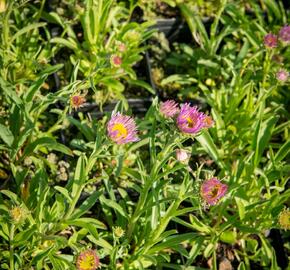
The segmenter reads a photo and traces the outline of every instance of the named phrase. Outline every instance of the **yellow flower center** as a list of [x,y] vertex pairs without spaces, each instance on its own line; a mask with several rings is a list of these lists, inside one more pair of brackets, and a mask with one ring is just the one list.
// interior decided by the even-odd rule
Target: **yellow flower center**
[[289,229],[290,229],[290,211],[286,209],[285,209],[280,213],[279,218],[279,222],[281,227],[286,230]]
[[116,131],[118,132],[116,137],[118,138],[122,137],[120,138],[126,138],[128,133],[127,130],[123,124],[119,123],[118,123],[114,125],[112,129],[112,131]]
[[190,128],[193,128],[195,124],[195,122],[189,117],[186,118],[186,119],[188,123],[188,127]]
[[82,260],[81,260],[79,265],[81,270],[90,270],[95,269],[95,257],[92,255],[90,255],[86,254]]
[[213,189],[211,190],[210,194],[212,198],[216,197],[218,195],[219,187],[218,185],[215,185]]

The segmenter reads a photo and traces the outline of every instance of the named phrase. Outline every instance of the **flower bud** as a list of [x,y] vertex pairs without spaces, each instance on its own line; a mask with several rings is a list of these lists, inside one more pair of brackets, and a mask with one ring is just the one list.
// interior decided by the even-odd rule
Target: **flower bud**
[[181,162],[184,163],[188,163],[188,162],[190,158],[190,154],[185,150],[181,149],[177,149],[176,152],[176,159]]

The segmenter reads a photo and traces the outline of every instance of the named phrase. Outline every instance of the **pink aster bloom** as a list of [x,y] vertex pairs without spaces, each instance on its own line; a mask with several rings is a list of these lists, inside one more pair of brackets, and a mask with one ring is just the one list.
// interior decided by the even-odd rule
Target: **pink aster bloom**
[[264,38],[264,45],[269,48],[274,48],[278,46],[278,37],[275,35],[271,33],[267,34]]
[[204,181],[201,186],[201,195],[204,200],[209,204],[211,205],[215,205],[225,194],[227,191],[228,187],[226,184],[222,184],[217,178],[211,178],[211,179]]
[[280,29],[279,33],[279,37],[282,41],[286,42],[290,42],[290,26],[286,25]]
[[280,69],[282,70],[279,70],[276,74],[276,76],[277,80],[278,80],[282,82],[286,82],[288,80],[289,74],[286,70]]
[[204,120],[205,122],[205,115],[202,113],[198,111],[197,107],[193,106],[192,108],[189,103],[188,103],[181,105],[181,109],[179,114],[177,118],[177,125],[180,130],[181,131],[185,133],[189,133],[191,134],[199,132],[204,126],[205,128]]
[[175,115],[179,113],[179,111],[178,104],[173,100],[168,100],[164,102],[161,102],[160,107],[160,111],[162,115],[166,118],[171,118],[175,116]]
[[77,259],[77,261],[76,265],[78,270],[96,270],[99,266],[99,258],[97,255],[96,251],[92,250],[87,250],[80,253]]
[[138,141],[139,139],[137,135],[137,128],[134,119],[128,116],[120,114],[119,112],[113,114],[107,126],[108,135],[112,140],[118,144],[124,144],[130,142]]
[[114,67],[120,67],[122,63],[122,58],[120,56],[116,55],[112,55],[110,59],[111,65]]

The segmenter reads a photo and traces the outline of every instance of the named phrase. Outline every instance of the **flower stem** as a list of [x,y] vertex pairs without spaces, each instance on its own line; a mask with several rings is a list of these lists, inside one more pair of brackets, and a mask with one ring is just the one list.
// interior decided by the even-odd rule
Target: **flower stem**
[[10,265],[10,270],[14,270],[15,269],[14,266],[14,247],[12,241],[13,243],[15,229],[15,225],[13,224],[12,223],[10,230],[9,238],[10,242],[10,259],[9,257]]

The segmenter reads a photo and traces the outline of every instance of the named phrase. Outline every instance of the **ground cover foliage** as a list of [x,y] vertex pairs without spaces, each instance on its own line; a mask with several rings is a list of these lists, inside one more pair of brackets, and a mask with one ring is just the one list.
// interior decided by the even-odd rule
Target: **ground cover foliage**
[[[0,269],[70,269],[86,270],[105,269],[164,269],[189,270],[218,269],[222,270],[287,269],[290,255],[289,236],[290,221],[289,200],[289,157],[290,145],[289,134],[290,120],[289,64],[290,42],[289,10],[282,1],[225,1],[136,1],[98,0],[26,1],[0,0],[0,115]],[[188,27],[186,39],[171,39],[155,27],[156,19],[164,19],[176,18]],[[127,101],[133,98],[151,98],[151,106],[143,113],[136,115]],[[102,107],[114,103],[113,111],[104,111]]]

